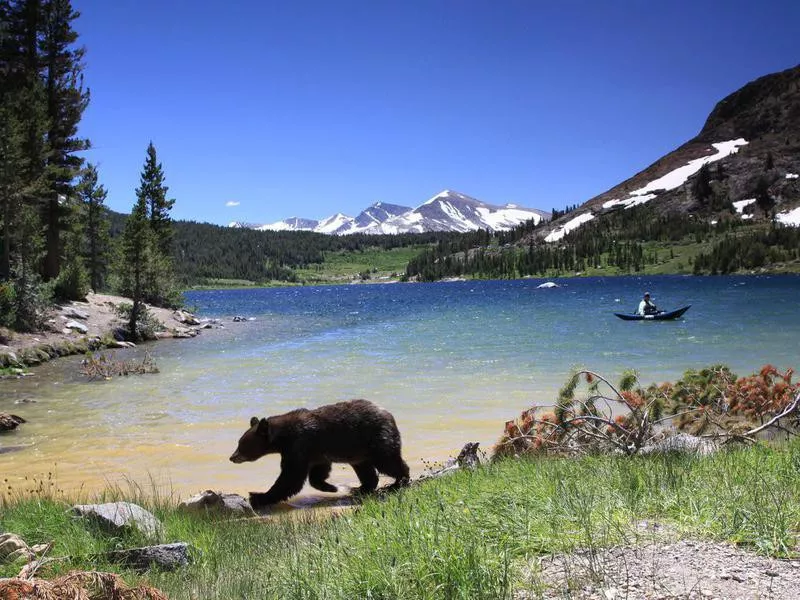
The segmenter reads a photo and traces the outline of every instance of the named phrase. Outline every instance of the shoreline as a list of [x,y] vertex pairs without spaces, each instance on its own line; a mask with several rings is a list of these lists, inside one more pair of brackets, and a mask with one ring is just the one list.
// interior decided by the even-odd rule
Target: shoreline
[[[0,338],[0,377],[16,377],[28,375],[27,369],[57,358],[97,351],[107,348],[122,348],[135,347],[133,343],[119,340],[114,336],[115,329],[124,325],[124,320],[116,313],[116,306],[132,301],[127,298],[113,295],[89,293],[85,301],[73,301],[53,306],[48,315],[46,327],[41,331],[30,333],[9,331],[7,339]],[[156,340],[195,337],[201,329],[210,327],[210,322],[201,322],[191,313],[181,310],[174,310],[146,305],[148,310],[163,328],[156,333]]]

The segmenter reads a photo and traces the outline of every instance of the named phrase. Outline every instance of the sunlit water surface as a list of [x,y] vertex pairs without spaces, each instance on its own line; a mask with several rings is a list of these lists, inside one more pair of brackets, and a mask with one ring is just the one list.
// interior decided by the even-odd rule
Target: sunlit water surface
[[[687,369],[723,362],[745,375],[770,362],[780,368],[798,367],[800,277],[702,277],[568,279],[555,289],[536,289],[542,280],[370,285],[189,292],[186,301],[203,316],[223,318],[226,329],[205,331],[196,339],[163,341],[114,355],[121,360],[141,355],[145,349],[155,357],[161,374],[88,382],[78,374],[80,357],[62,359],[36,369],[34,378],[0,381],[0,411],[18,414],[29,422],[0,438],[0,474],[5,490],[24,490],[50,478],[60,490],[93,494],[110,485],[156,487],[184,496],[208,488],[240,493],[267,488],[279,471],[277,456],[241,466],[227,462],[251,416],[265,416],[360,396],[379,403],[394,413],[403,437],[405,457],[416,474],[423,470],[426,461],[443,461],[468,441],[480,441],[487,450],[502,431],[503,423],[533,404],[551,404],[574,366],[584,366],[615,379],[627,368],[637,369],[644,384],[676,379]],[[666,309],[693,304],[682,320],[673,322],[623,322],[611,313],[633,311],[645,289]],[[338,466],[330,477],[334,483],[355,484],[357,479],[347,466]],[[232,314],[255,318],[245,323],[231,323]]]

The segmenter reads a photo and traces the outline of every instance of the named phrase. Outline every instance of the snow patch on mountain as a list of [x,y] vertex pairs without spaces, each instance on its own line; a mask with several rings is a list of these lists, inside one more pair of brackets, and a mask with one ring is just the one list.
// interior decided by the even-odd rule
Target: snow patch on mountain
[[[621,206],[627,209],[646,203],[658,197],[659,193],[672,190],[686,183],[690,177],[698,172],[704,165],[719,161],[737,152],[741,146],[749,143],[743,138],[711,144],[717,153],[692,160],[660,177],[649,182],[642,187],[630,192],[626,198],[609,200],[601,205],[603,209],[608,209]],[[544,240],[548,242],[558,241],[570,231],[589,221],[594,216],[590,213],[584,213],[551,232]]]
[[741,146],[748,144],[746,140],[742,138],[734,140],[711,144],[717,150],[716,154],[703,157],[690,161],[685,165],[676,169],[657,179],[652,181],[642,188],[632,191],[631,196],[636,196],[641,195],[658,190],[672,190],[684,184],[688,178],[698,172],[703,165],[718,161],[737,152]]
[[798,207],[789,211],[778,213],[776,216],[776,218],[781,224],[796,227],[800,226],[800,207]]
[[554,242],[562,239],[565,235],[581,226],[583,224],[593,219],[594,215],[590,212],[586,212],[572,219],[565,224],[562,225],[553,231],[547,236],[545,238],[545,242]]
[[602,204],[605,209],[621,205],[628,208],[645,203],[657,197],[659,192],[672,190],[686,183],[689,178],[700,170],[703,165],[719,161],[737,152],[741,146],[749,143],[741,137],[735,140],[711,144],[716,151],[715,154],[703,157],[690,161],[686,164],[648,183],[644,186],[630,192],[627,198],[610,200]]
[[756,198],[748,199],[739,201],[731,202],[738,214],[743,214],[744,208],[747,206],[752,204],[756,202]]

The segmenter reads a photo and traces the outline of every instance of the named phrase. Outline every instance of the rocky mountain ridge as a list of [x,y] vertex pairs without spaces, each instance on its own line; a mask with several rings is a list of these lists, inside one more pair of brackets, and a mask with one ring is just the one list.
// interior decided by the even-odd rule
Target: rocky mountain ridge
[[345,235],[357,233],[370,234],[386,234],[419,233],[437,231],[446,231],[464,232],[482,229],[494,231],[507,230],[532,219],[536,224],[550,218],[550,213],[511,204],[501,205],[490,204],[452,190],[445,190],[415,208],[380,202],[374,204],[363,211],[355,218],[339,213],[319,221],[294,217],[266,225],[257,225],[234,222],[228,226],[278,231],[311,231],[328,234]]
[[[532,233],[534,238],[548,242],[556,242],[585,223],[613,211],[625,210],[644,203],[663,214],[674,212],[689,213],[712,221],[724,218],[772,219],[791,225],[800,225],[800,65],[784,71],[760,77],[724,98],[715,106],[698,135],[623,182],[590,199],[574,210]],[[707,178],[705,187],[697,183],[698,176]]]

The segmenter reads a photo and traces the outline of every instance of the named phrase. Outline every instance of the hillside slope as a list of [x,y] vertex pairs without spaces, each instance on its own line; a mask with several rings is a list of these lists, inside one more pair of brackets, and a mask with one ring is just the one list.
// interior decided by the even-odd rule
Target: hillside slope
[[[696,213],[716,220],[720,213],[729,212],[733,202],[740,217],[759,219],[770,218],[774,212],[781,221],[800,204],[800,104],[800,65],[754,80],[720,101],[711,112],[698,135],[628,179],[589,200],[575,210],[532,233],[535,238],[553,242],[583,224],[608,212],[621,210],[646,202],[662,214],[673,212]],[[705,185],[695,184],[703,164],[707,164]],[[764,201],[743,203],[760,197]]]

